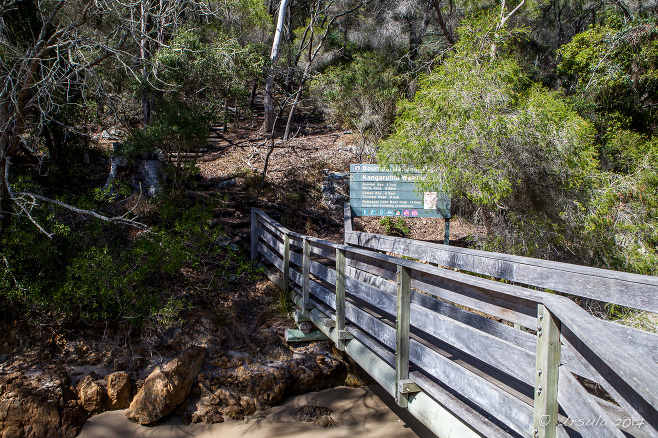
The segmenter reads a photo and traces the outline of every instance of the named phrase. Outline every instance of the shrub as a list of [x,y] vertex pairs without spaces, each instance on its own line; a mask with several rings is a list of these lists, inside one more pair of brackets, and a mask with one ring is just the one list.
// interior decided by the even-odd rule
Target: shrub
[[365,137],[371,139],[379,139],[388,134],[395,115],[395,105],[404,95],[406,80],[388,58],[370,52],[355,55],[352,61],[347,64],[329,67],[311,83],[311,92],[331,123],[357,130]]
[[[501,41],[498,56],[491,57],[490,48],[495,39],[495,25],[488,16],[481,16],[464,23],[460,28],[460,39],[452,56],[430,74],[421,79],[420,88],[413,101],[405,101],[400,104],[395,134],[381,145],[379,160],[383,165],[409,165],[424,170],[426,187],[442,186],[455,197],[464,197],[481,213],[490,236],[497,234],[496,247],[511,249],[525,248],[530,254],[555,257],[554,250],[569,252],[562,243],[551,238],[569,232],[568,228],[573,226],[573,203],[586,197],[596,165],[592,126],[574,111],[560,94],[532,84],[511,55],[505,51]],[[523,234],[523,227],[532,222],[554,225],[547,230],[556,229],[557,233]]]
[[213,260],[213,287],[243,275],[252,276],[257,270],[237,247],[217,244],[225,239],[223,230],[211,227],[213,200],[193,205],[184,197],[173,196],[157,201],[151,218],[153,225],[151,232],[140,232],[94,220],[72,220],[68,214],[56,215],[44,208],[34,209],[33,216],[45,227],[55,233],[52,240],[38,232],[25,217],[18,217],[11,228],[0,239],[0,303],[4,303],[5,317],[36,323],[58,323],[117,324],[130,327],[155,326],[172,323],[185,305],[190,287],[183,273],[192,269],[201,272],[205,269],[204,261]]

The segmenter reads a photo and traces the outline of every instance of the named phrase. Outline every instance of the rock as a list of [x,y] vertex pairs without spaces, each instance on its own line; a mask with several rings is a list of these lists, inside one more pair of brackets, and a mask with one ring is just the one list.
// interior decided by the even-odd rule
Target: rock
[[316,425],[322,427],[331,427],[336,425],[335,420],[329,415],[333,412],[330,408],[309,404],[298,409],[296,413],[296,419],[299,421],[312,422]]
[[5,438],[73,438],[80,432],[82,425],[88,416],[77,401],[75,392],[71,386],[67,373],[62,367],[50,366],[43,369],[30,369],[23,371],[14,371],[0,374],[0,437]]
[[96,381],[96,377],[93,373],[84,377],[77,385],[77,390],[81,405],[88,413],[99,413],[103,411],[105,406],[106,392],[104,388]]
[[229,417],[234,420],[243,420],[244,418],[244,414],[240,406],[234,405],[226,407],[222,409],[223,414],[228,416]]
[[322,342],[311,346],[300,352],[292,359],[278,362],[246,364],[227,369],[219,367],[205,373],[207,385],[215,392],[210,399],[222,402],[224,415],[234,418],[241,418],[246,415],[251,415],[257,410],[263,410],[282,401],[286,395],[323,389],[344,381],[346,369],[344,363],[334,356],[327,342]]
[[326,176],[324,180],[321,184],[321,190],[323,197],[323,204],[331,209],[338,210],[343,209],[343,203],[349,199],[347,187],[348,188],[349,173],[345,172],[331,172],[325,168],[324,172]]
[[240,406],[245,416],[248,416],[253,414],[256,410],[255,402],[251,398],[245,397],[241,397],[240,402]]
[[108,405],[109,409],[113,410],[126,408],[130,405],[131,397],[131,382],[128,374],[124,372],[116,372],[108,376],[107,381],[107,387]]
[[156,368],[147,378],[126,412],[126,416],[132,421],[144,425],[154,423],[173,411],[176,406],[187,398],[194,380],[202,364],[205,354],[205,349],[200,347],[192,347],[165,364]]

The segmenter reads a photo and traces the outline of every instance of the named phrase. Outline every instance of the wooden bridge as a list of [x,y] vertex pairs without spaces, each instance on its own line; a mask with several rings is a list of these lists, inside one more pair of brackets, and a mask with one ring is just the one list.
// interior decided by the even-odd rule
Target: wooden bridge
[[573,301],[590,299],[658,313],[658,278],[351,231],[351,219],[346,220],[344,245],[291,232],[257,209],[252,209],[251,258],[261,258],[269,276],[283,291],[288,291],[302,314],[364,369],[407,410],[440,437],[658,437],[658,335],[595,318]]

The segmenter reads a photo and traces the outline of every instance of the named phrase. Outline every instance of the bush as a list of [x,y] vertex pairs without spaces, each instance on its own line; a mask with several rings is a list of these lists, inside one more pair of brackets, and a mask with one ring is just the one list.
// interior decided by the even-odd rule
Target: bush
[[220,244],[226,240],[223,230],[211,227],[213,200],[191,206],[184,196],[160,200],[151,209],[152,232],[142,232],[94,220],[72,221],[68,214],[56,215],[47,208],[34,209],[33,214],[40,223],[54,234],[52,239],[37,231],[25,217],[18,217],[11,228],[0,239],[0,303],[4,304],[5,316],[35,323],[58,323],[117,324],[128,327],[154,326],[172,323],[178,316],[178,311],[184,307],[191,288],[183,272],[193,270],[204,272],[206,261],[212,261],[213,277],[212,287],[220,288],[221,282],[244,275],[250,276],[258,271],[237,248]]
[[[423,170],[425,175],[424,186],[429,190],[438,185],[451,192],[452,196],[466,198],[480,214],[491,238],[497,234],[496,249],[520,250],[529,255],[556,257],[554,252],[568,253],[569,249],[554,236],[567,233],[573,224],[574,201],[584,202],[596,166],[592,126],[577,114],[560,94],[531,83],[512,55],[505,51],[503,41],[498,42],[500,50],[496,56],[491,56],[490,48],[496,39],[495,23],[487,16],[481,16],[460,25],[460,39],[452,56],[430,74],[421,79],[420,88],[413,101],[401,102],[394,135],[382,144],[379,155],[380,162],[385,165],[409,165]],[[554,224],[541,234],[522,232],[528,223]]]
[[370,52],[355,55],[352,61],[347,64],[329,67],[311,83],[311,92],[331,123],[357,130],[366,138],[377,140],[388,134],[395,115],[395,105],[404,95],[406,80],[395,67],[388,58]]

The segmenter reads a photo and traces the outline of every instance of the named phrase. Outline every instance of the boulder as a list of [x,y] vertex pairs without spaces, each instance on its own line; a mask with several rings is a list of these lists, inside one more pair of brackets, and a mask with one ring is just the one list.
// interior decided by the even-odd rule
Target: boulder
[[128,374],[124,372],[116,372],[108,376],[107,381],[108,408],[112,410],[127,408],[130,404],[131,398],[131,382]]
[[333,355],[329,342],[320,342],[297,351],[293,359],[277,362],[244,364],[236,367],[227,369],[219,367],[204,373],[205,383],[213,393],[208,402],[221,405],[224,416],[239,420],[254,413],[258,410],[264,410],[282,401],[285,395],[320,390],[344,382],[346,370],[345,364]]
[[155,423],[173,411],[175,407],[188,397],[192,384],[199,371],[205,355],[205,349],[201,347],[192,347],[182,353],[177,357],[158,367],[146,378],[143,385],[129,406],[126,415],[130,420],[143,425]]
[[43,369],[35,369],[11,370],[4,373],[0,372],[0,438],[74,438],[80,431],[82,426],[88,415],[81,407],[77,400],[66,371],[60,366],[50,366]]
[[99,413],[104,410],[105,403],[106,391],[96,380],[94,375],[91,374],[84,377],[78,384],[76,389],[77,389],[79,399],[82,406],[88,413]]

